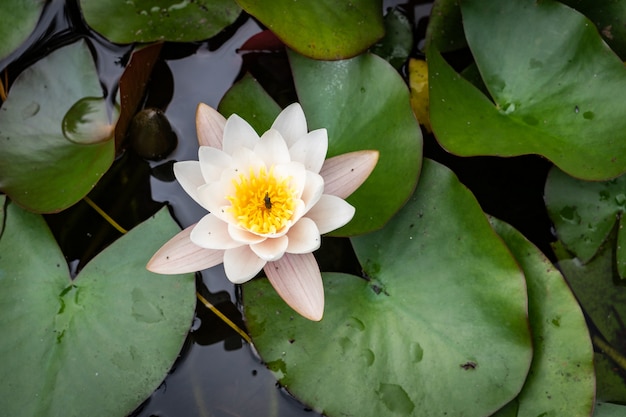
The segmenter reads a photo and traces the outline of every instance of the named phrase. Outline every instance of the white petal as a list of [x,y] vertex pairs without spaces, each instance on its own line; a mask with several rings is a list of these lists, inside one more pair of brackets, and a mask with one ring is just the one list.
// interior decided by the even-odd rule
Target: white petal
[[203,248],[223,250],[241,246],[243,244],[234,240],[233,240],[228,231],[228,224],[223,221],[211,213],[203,217],[192,230],[190,238],[193,243]]
[[201,102],[197,107],[196,114],[196,127],[199,145],[202,146],[210,146],[218,149],[222,149],[222,141],[226,119],[221,114],[211,107]]
[[327,233],[345,225],[351,220],[355,212],[355,208],[341,198],[331,195],[323,194],[318,203],[307,212],[306,216],[315,222],[321,234]]
[[311,253],[299,255],[286,253],[280,260],[269,263],[265,266],[264,271],[273,287],[284,301],[294,310],[306,318],[315,321],[319,321],[323,318],[324,304],[324,290],[320,271],[315,259]]
[[342,198],[346,198],[354,192],[367,178],[376,166],[379,155],[379,151],[365,150],[343,154],[326,160],[320,172],[325,181],[325,193],[337,196]]
[[307,125],[304,113],[299,103],[293,103],[285,108],[277,117],[271,127],[271,128],[279,131],[290,148],[296,141],[307,133]]
[[220,150],[209,146],[201,146],[199,149],[199,159],[202,175],[206,183],[218,181],[221,177],[223,171],[232,165],[232,160],[231,156]]
[[149,271],[162,274],[177,274],[193,272],[203,270],[219,264],[223,262],[224,251],[220,250],[204,249],[192,243],[190,239],[190,235],[195,225],[193,225],[178,233],[155,253],[148,263],[146,267]]
[[303,163],[306,169],[315,173],[318,173],[323,165],[328,149],[328,139],[326,129],[318,129],[308,133],[303,137],[297,140],[289,150],[292,160]]
[[240,147],[233,152],[232,157],[232,166],[230,171],[225,171],[224,174],[231,177],[237,176],[241,173],[247,176],[252,168],[255,173],[258,173],[260,167],[266,167],[266,165],[262,158],[256,154],[253,150],[244,147]]
[[224,254],[224,266],[226,275],[229,280],[236,284],[241,284],[248,281],[261,271],[267,262],[260,258],[251,250],[249,246],[245,245],[237,248],[226,250]]
[[174,173],[177,180],[187,194],[189,194],[198,204],[202,205],[202,203],[197,189],[205,184],[199,161],[182,161],[174,163],[173,168]]
[[287,164],[283,164],[275,166],[274,172],[277,177],[282,178],[291,178],[291,185],[294,190],[296,198],[300,198],[303,192],[306,185],[307,173],[304,167],[304,165],[299,162],[291,162]]
[[285,252],[287,248],[288,242],[288,238],[285,236],[281,236],[276,238],[268,238],[262,242],[254,245],[250,245],[250,248],[262,259],[266,261],[274,261],[281,258]]
[[288,244],[286,252],[297,254],[309,253],[319,249],[321,242],[321,238],[319,230],[314,221],[306,217],[303,217],[294,225],[290,228],[287,234]]
[[254,149],[254,153],[263,160],[267,167],[279,164],[285,164],[291,162],[291,157],[287,146],[284,139],[278,131],[274,129],[270,129],[261,136]]
[[255,244],[264,241],[268,237],[258,235],[242,229],[238,227],[233,224],[229,224],[228,229],[230,235],[233,240],[246,244]]
[[306,171],[306,182],[301,198],[305,205],[305,213],[313,206],[318,202],[324,192],[324,181],[321,176],[310,171]]
[[228,118],[224,128],[223,145],[223,151],[230,155],[232,155],[235,150],[241,147],[244,147],[252,150],[259,139],[258,135],[255,131],[246,121],[234,113]]
[[291,220],[291,224],[295,224],[306,214],[307,210],[303,201],[299,199],[295,201],[294,213]]
[[206,209],[220,218],[224,217],[217,212],[221,212],[224,206],[229,206],[230,202],[225,198],[227,194],[223,186],[222,182],[216,182],[214,183],[206,184],[198,188],[197,192],[200,203]]

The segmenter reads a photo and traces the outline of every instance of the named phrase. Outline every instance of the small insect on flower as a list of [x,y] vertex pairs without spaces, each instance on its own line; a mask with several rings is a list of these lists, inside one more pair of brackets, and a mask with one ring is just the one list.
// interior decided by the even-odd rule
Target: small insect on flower
[[268,208],[268,210],[272,208],[272,203],[268,193],[266,192],[264,199],[264,203],[267,210]]

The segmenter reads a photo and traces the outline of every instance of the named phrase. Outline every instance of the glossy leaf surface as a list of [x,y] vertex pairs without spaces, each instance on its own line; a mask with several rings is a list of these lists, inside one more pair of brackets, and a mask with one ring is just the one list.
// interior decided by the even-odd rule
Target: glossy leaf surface
[[352,415],[366,416],[489,415],[515,397],[523,385],[531,359],[531,348],[526,311],[526,294],[523,276],[509,252],[491,228],[475,199],[446,167],[427,160],[417,190],[406,206],[380,231],[351,240],[368,280],[347,274],[324,273],[326,308],[324,319],[317,324],[298,317],[279,299],[266,279],[254,280],[244,286],[243,298],[248,327],[256,347],[281,384],[305,403],[329,416]]
[[20,205],[34,212],[55,212],[67,208],[85,196],[108,169],[113,161],[114,147],[112,124],[106,111],[101,111],[103,105],[102,90],[89,49],[83,40],[53,52],[25,70],[14,82],[0,113],[0,140],[2,144],[0,155],[0,189]]
[[354,1],[340,0],[295,1],[291,0],[237,0],[240,6],[278,36],[286,45],[304,55],[312,58],[330,60],[352,57],[364,51],[384,35],[382,4],[381,0],[360,0]]
[[413,46],[413,36],[412,27],[407,17],[401,9],[397,7],[388,11],[384,18],[385,36],[370,49],[371,52],[385,59],[395,68],[399,70],[408,58]]
[[166,276],[150,273],[145,268],[146,262],[164,240],[175,234],[178,228],[165,209],[120,238],[90,262],[72,281],[65,260],[41,216],[23,211],[11,202],[6,212],[6,225],[0,240],[0,301],[3,319],[0,323],[0,330],[5,336],[0,341],[0,354],[4,359],[0,365],[0,408],[6,416],[121,416],[129,414],[158,386],[177,357],[190,325],[195,306],[194,275]]
[[[545,195],[546,206],[551,219],[554,224],[559,240],[584,263],[589,262],[599,250],[603,243],[616,248],[616,257],[617,269],[621,277],[626,277],[626,245],[618,243],[626,239],[625,232],[623,228],[623,214],[626,210],[626,177],[622,176],[605,182],[593,182],[578,180],[569,176],[554,167],[546,178]],[[607,242],[608,237],[616,224],[620,224],[617,230],[617,243],[613,241]]]
[[422,135],[410,105],[408,90],[405,83],[392,66],[376,55],[368,54],[342,61],[317,61],[292,53],[290,59],[299,100],[305,112],[310,129],[327,128],[329,140],[328,157],[353,151],[367,149],[378,150],[380,154],[377,166],[365,183],[347,199],[356,209],[356,214],[350,223],[332,234],[349,236],[379,229],[399,210],[413,192],[419,176],[422,158]]
[[281,110],[280,106],[267,93],[254,77],[247,73],[244,77],[232,86],[221,100],[218,109],[226,118],[235,113],[245,120],[261,135],[270,128],[274,120]]
[[241,10],[233,0],[182,0],[156,1],[146,0],[80,0],[81,10],[88,25],[113,43],[149,42],[161,40],[165,41],[184,42],[198,41],[210,38],[235,21]]
[[[620,374],[619,369],[614,360],[611,349],[623,358],[626,357],[626,348],[624,344],[626,329],[624,325],[626,316],[626,287],[622,284],[618,286],[614,269],[614,250],[611,244],[602,245],[596,256],[588,263],[583,265],[576,259],[572,259],[564,248],[558,242],[554,246],[556,254],[559,260],[559,265],[569,284],[593,325],[597,329],[595,337],[600,339],[611,348],[606,350],[598,348],[599,356],[597,361],[598,385],[597,394],[598,400],[626,402],[626,383]],[[598,340],[594,338],[594,343],[598,346]]]
[[[593,349],[584,316],[579,305],[561,274],[543,254],[519,232],[509,225],[496,219],[491,219],[492,226],[502,238],[523,269],[528,289],[529,317],[533,338],[534,355],[529,374],[523,389],[517,399],[517,417],[533,417],[543,415],[565,416],[590,415],[595,399],[595,379]],[[502,417],[506,414],[498,413],[497,417]]]
[[535,153],[545,156],[570,175],[591,180],[608,179],[626,171],[626,119],[620,116],[626,109],[622,98],[626,93],[626,69],[621,61],[602,40],[592,23],[576,11],[553,1],[510,0],[486,3],[474,0],[460,2],[466,38],[489,95],[485,94],[457,73],[441,56],[436,42],[432,42],[428,52],[431,93],[431,122],[438,141],[449,151],[462,156],[483,155],[509,156]]
[[23,43],[28,37],[34,29],[40,16],[46,1],[42,0],[5,0],[0,3],[0,40],[0,60],[6,57]]
[[626,59],[626,3],[620,1],[606,0],[562,0],[562,2],[586,15],[596,26],[602,37],[622,59]]

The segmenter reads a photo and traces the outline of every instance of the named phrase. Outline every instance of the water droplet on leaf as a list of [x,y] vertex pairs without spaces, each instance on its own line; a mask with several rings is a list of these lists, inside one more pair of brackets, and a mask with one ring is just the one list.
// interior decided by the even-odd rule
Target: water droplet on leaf
[[576,207],[570,206],[565,206],[559,213],[561,218],[568,223],[579,224],[581,220],[580,216],[577,211]]
[[67,112],[64,117],[62,123],[62,130],[65,137],[72,142],[80,144],[92,144],[105,141],[113,137],[113,126],[110,122],[106,103],[104,98],[90,97],[84,97],[76,102]]
[[40,108],[40,107],[39,103],[33,101],[22,109],[22,116],[23,120],[27,119],[34,116],[39,112]]

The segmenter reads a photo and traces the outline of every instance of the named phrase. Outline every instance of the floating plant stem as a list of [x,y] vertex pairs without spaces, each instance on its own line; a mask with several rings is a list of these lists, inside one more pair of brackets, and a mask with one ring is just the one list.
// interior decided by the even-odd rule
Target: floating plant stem
[[199,293],[196,293],[198,299],[209,309],[215,314],[225,323],[239,334],[244,340],[250,344],[252,343],[250,336],[232,321],[222,313]]
[[594,335],[592,339],[594,345],[599,348],[614,362],[622,369],[626,371],[626,357],[622,356],[619,352],[601,338],[596,335]]
[[4,79],[0,81],[0,98],[3,102],[6,101],[7,97],[8,85],[8,73],[6,69],[5,68],[4,75]]
[[99,214],[112,226],[121,233],[124,234],[128,232],[116,222],[98,206],[88,197],[86,196],[82,199],[88,204]]

